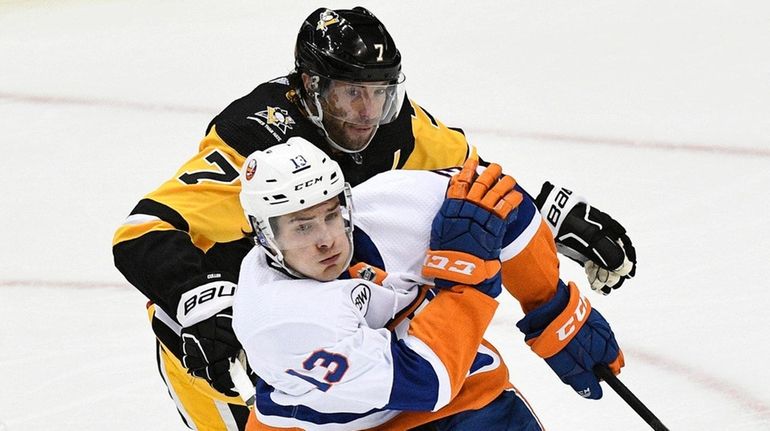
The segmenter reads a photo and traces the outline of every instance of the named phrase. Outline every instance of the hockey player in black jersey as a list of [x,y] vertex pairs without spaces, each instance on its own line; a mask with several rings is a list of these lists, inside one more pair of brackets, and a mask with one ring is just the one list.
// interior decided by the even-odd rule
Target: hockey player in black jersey
[[[171,178],[141,199],[115,234],[113,244],[114,263],[124,276],[152,302],[148,310],[157,341],[157,356],[160,372],[186,425],[199,430],[243,429],[248,411],[235,392],[228,371],[229,359],[241,350],[232,330],[230,306],[241,259],[250,246],[244,235],[251,230],[239,202],[238,172],[247,155],[300,136],[327,151],[339,164],[353,186],[378,173],[393,169],[436,169],[462,165],[466,159],[479,157],[460,129],[449,128],[406,95],[400,54],[384,25],[369,11],[360,7],[349,10],[317,9],[304,20],[296,39],[294,72],[259,85],[245,96],[231,103],[211,121],[195,155],[181,166]],[[635,274],[635,251],[622,226],[605,213],[596,210],[564,188],[546,183],[536,201],[551,227],[561,252],[584,265],[593,289],[607,293]]]

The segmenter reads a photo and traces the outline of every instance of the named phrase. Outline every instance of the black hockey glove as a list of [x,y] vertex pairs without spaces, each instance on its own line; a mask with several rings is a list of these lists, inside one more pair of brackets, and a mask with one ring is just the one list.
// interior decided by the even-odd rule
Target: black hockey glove
[[583,265],[592,289],[602,294],[606,295],[623,284],[625,280],[634,277],[636,270],[636,254],[635,249],[623,226],[607,214],[587,204],[584,198],[576,196],[568,189],[545,182],[535,202],[555,236],[558,252]]
[[232,306],[236,285],[228,275],[219,273],[210,273],[192,280],[186,285],[192,287],[182,294],[177,311],[177,320],[182,326],[181,334],[182,350],[182,363],[190,374],[204,379],[216,390],[227,396],[238,396],[229,372],[230,361],[237,357],[242,348],[232,329]]

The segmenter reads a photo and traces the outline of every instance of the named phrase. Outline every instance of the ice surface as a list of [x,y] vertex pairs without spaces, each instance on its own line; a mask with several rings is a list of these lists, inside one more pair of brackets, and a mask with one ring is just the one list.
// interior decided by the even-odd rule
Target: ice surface
[[[770,254],[770,4],[763,1],[626,1],[469,2],[431,1],[369,4],[388,27],[402,51],[409,95],[447,124],[464,128],[486,159],[498,161],[534,194],[546,178],[569,186],[626,224],[641,259],[637,278],[609,297],[587,294],[613,325],[628,362],[621,378],[672,430],[770,430],[770,344],[767,340]],[[144,298],[113,268],[110,248],[112,234],[137,201],[193,154],[211,116],[262,81],[284,74],[292,67],[293,38],[302,19],[317,6],[316,2],[184,1],[0,1],[0,104],[2,191],[0,263],[0,430],[184,430],[157,374],[152,336],[144,311]],[[505,301],[488,333],[510,366],[512,377],[550,430],[643,430],[649,428],[611,391],[599,402],[583,400],[561,384],[544,363],[525,348],[514,325],[522,313],[512,301]],[[581,270],[568,260],[563,262],[564,277],[586,285]],[[333,7],[354,6],[352,2],[336,2]]]

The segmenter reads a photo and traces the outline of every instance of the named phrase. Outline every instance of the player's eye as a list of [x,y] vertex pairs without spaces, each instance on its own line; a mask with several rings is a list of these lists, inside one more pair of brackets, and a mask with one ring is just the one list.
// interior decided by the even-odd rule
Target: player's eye
[[351,97],[356,97],[360,96],[361,92],[360,88],[354,87],[347,87],[345,91],[346,95],[350,96]]
[[312,224],[308,223],[300,223],[302,224],[298,224],[295,228],[295,232],[305,235],[311,232],[313,227]]
[[340,217],[339,211],[335,211],[326,215],[325,220],[328,222],[336,220]]

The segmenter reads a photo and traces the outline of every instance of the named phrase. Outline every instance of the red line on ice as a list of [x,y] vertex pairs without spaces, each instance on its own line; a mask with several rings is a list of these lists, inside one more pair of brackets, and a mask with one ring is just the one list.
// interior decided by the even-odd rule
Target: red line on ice
[[[469,128],[469,131],[481,134],[491,134],[512,139],[530,139],[549,142],[562,141],[590,145],[601,145],[664,150],[671,150],[738,155],[758,157],[770,157],[770,148],[754,147],[737,147],[721,145],[707,145],[694,142],[680,142],[601,137],[537,132],[519,132],[512,130],[484,128]],[[151,103],[80,97],[54,96],[10,93],[0,92],[0,100],[25,103],[59,105],[71,105],[91,107],[104,107],[135,110],[140,111],[160,111],[169,113],[188,114],[216,114],[221,107],[213,107],[209,108],[158,103]]]
[[131,287],[131,285],[127,283],[92,282],[74,281],[39,280],[0,280],[0,287],[39,287],[56,288],[60,287],[65,288],[122,288]]
[[[623,350],[628,353],[628,356],[652,366],[683,377],[689,381],[712,392],[720,394],[721,397],[730,399],[762,419],[763,423],[770,422],[770,406],[764,401],[749,394],[742,388],[708,373],[697,370],[687,365],[659,355],[641,350],[633,349],[623,346]],[[661,386],[665,385],[661,381]]]
[[692,142],[681,142],[604,137],[530,132],[519,132],[501,129],[468,128],[469,131],[481,134],[490,134],[513,139],[527,139],[550,142],[563,141],[588,145],[600,145],[646,149],[669,150],[710,153],[715,153],[759,157],[770,157],[770,148],[752,147],[738,147],[718,145],[709,145]]
[[[745,409],[759,417],[763,422],[770,422],[770,405],[758,398],[754,397],[738,386],[709,374],[662,356],[627,346],[623,346],[623,350],[631,357],[652,366],[680,376],[691,382],[723,397],[727,397]],[[0,280],[0,287],[52,287],[75,288],[124,288],[131,286],[127,283],[95,282],[40,280]]]
[[174,113],[208,113],[212,115],[217,113],[216,108],[208,108],[157,103],[148,103],[106,99],[59,96],[33,95],[29,94],[17,94],[0,92],[0,100],[5,100],[16,102],[49,105],[72,105],[90,107],[103,107],[129,109],[140,111],[160,111]]

